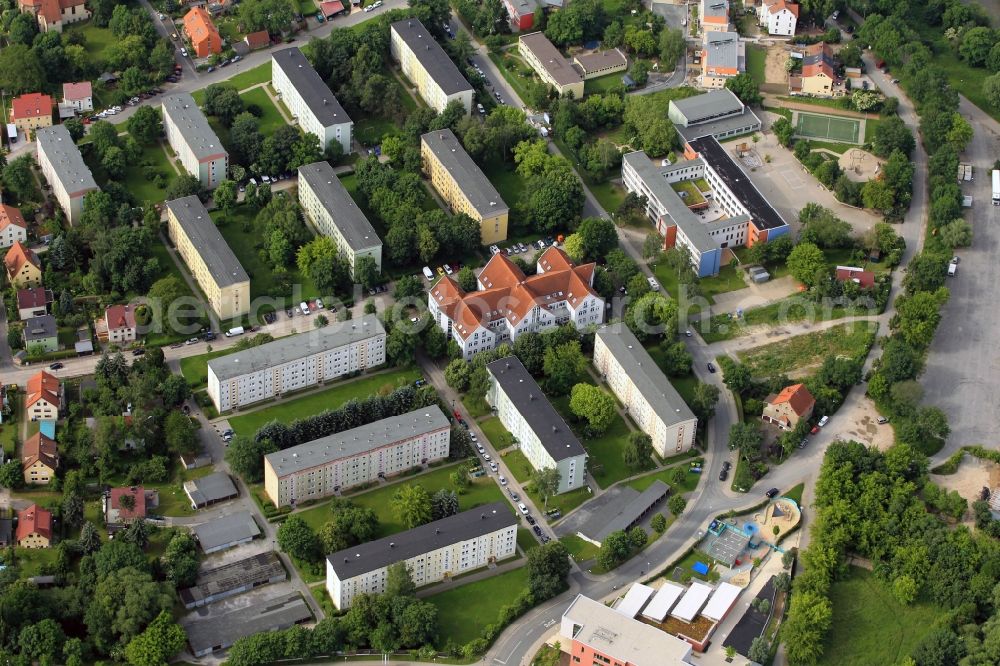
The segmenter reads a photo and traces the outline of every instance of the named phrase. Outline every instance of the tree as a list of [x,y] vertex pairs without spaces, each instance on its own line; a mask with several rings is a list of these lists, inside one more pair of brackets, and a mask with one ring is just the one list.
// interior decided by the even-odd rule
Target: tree
[[[169,612],[174,601],[175,593],[168,583],[157,583],[148,572],[131,566],[110,570],[98,580],[84,618],[90,638],[97,649],[106,653],[118,642],[126,644],[141,633],[163,610]],[[102,549],[102,553],[118,540],[107,543]],[[145,562],[144,556],[139,550],[139,557]]]
[[235,436],[225,451],[225,459],[232,471],[240,476],[248,483],[258,483],[263,480],[263,457],[268,454],[280,450],[277,445],[266,439],[249,438],[241,436]]
[[356,281],[366,289],[370,289],[378,284],[379,278],[379,272],[374,258],[368,255],[364,255],[356,259],[354,270],[354,276]]
[[571,569],[568,550],[561,542],[555,540],[529,551],[527,564],[529,576],[528,589],[530,589],[536,603],[549,599],[566,589],[568,575]]
[[700,382],[695,386],[693,400],[689,406],[701,422],[707,421],[713,417],[720,392],[717,386]]
[[457,514],[459,510],[459,501],[457,495],[453,490],[442,488],[435,492],[431,497],[431,506],[432,520],[437,520]]
[[213,193],[213,198],[216,206],[223,210],[225,215],[229,216],[236,204],[238,195],[236,183],[228,179],[224,179],[218,185]]
[[389,566],[386,571],[385,596],[390,599],[401,597],[415,597],[416,587],[411,574],[405,562],[398,562]]
[[953,248],[967,247],[972,244],[973,236],[973,230],[971,224],[961,218],[957,218],[949,223],[942,226],[938,229],[940,240],[947,246]]
[[[470,366],[464,359],[454,359],[445,369],[445,378],[448,386],[463,394],[468,388],[470,376]],[[473,396],[477,398],[483,396]]]
[[326,236],[319,236],[301,246],[296,254],[296,262],[299,270],[310,278],[323,293],[333,293],[344,287],[350,281],[349,268],[346,261],[338,255],[338,251],[334,240]]
[[995,109],[1000,109],[1000,73],[996,73],[984,79],[982,86],[982,93],[988,104]]
[[286,519],[279,527],[277,531],[277,543],[281,549],[293,557],[306,562],[312,562],[319,558],[320,552],[320,545],[318,537],[311,527],[300,516],[293,514]]
[[851,104],[857,111],[864,112],[873,110],[881,103],[881,96],[874,91],[860,90],[854,90],[851,97]]
[[625,532],[618,530],[607,535],[602,542],[600,550],[597,556],[597,563],[606,570],[612,569],[628,558],[631,553],[631,544]]
[[132,666],[160,666],[169,662],[170,658],[183,649],[187,638],[184,630],[173,619],[171,614],[167,611],[162,611],[143,632],[131,640],[125,648],[125,657]]
[[431,498],[425,489],[420,484],[407,484],[397,489],[391,500],[391,507],[398,520],[408,529],[430,522],[433,518],[433,510]]
[[931,631],[917,644],[912,653],[916,666],[946,666],[950,664],[958,664],[966,654],[966,648],[961,639],[949,628],[939,628]]
[[262,147],[264,138],[259,129],[259,121],[257,117],[247,112],[238,114],[233,120],[230,129],[230,140],[233,150],[233,162],[244,165],[250,165],[256,162]]
[[188,174],[181,174],[172,180],[166,191],[165,197],[167,201],[194,195],[199,195],[203,192],[200,180],[195,176]]
[[743,72],[726,80],[725,87],[736,95],[740,100],[749,105],[755,105],[760,103],[761,99],[759,91],[759,85],[748,72]]
[[674,516],[679,516],[683,511],[686,505],[686,501],[682,495],[678,494],[673,494],[668,501],[668,508]]
[[75,142],[79,142],[85,134],[85,127],[82,121],[77,118],[68,118],[63,124],[69,132],[72,140]]
[[788,257],[787,265],[793,277],[808,287],[816,286],[820,280],[827,276],[828,268],[824,253],[814,243],[804,242],[796,245]]
[[8,162],[2,171],[2,181],[6,189],[15,195],[19,203],[26,203],[35,198],[38,192],[35,183],[33,171],[33,159],[29,156],[25,155]]
[[628,307],[625,317],[625,322],[633,334],[641,341],[647,341],[655,336],[670,335],[677,330],[678,322],[678,307],[677,302],[660,292],[650,291],[639,298]]
[[579,341],[572,341],[549,348],[544,352],[543,371],[546,377],[546,387],[549,392],[555,395],[565,395],[586,373],[588,362],[582,352]]
[[853,240],[851,236],[852,228],[850,224],[839,218],[830,210],[818,204],[810,202],[799,212],[799,222],[804,226],[800,235],[800,242],[809,242],[820,248],[826,249],[847,248],[852,246]]
[[780,143],[786,147],[790,146],[795,129],[790,120],[783,117],[781,117],[772,124],[772,130]]
[[596,260],[603,257],[609,252],[617,247],[618,243],[617,228],[610,219],[596,218],[587,218],[582,220],[576,232],[580,240],[583,255],[582,259]]
[[760,452],[760,448],[763,440],[760,429],[755,422],[750,422],[746,423],[736,423],[731,426],[729,437],[729,446],[730,450],[738,450],[747,461],[751,461]]
[[561,474],[557,468],[553,466],[534,470],[531,476],[531,482],[534,488],[543,498],[543,505],[547,510],[547,499],[558,492],[559,487],[561,480]]
[[38,622],[24,627],[18,636],[18,646],[22,654],[33,659],[49,662],[61,654],[63,645],[66,637],[60,625],[54,620],[49,617]]
[[782,641],[785,645],[788,659],[792,663],[815,663],[823,652],[823,639],[832,622],[832,609],[830,600],[812,590],[801,590],[792,595],[788,616],[782,628]]
[[616,405],[615,400],[607,391],[587,383],[578,383],[573,388],[571,392],[570,408],[577,417],[587,420],[590,433],[597,438],[604,433],[614,420],[616,413]]
[[915,146],[915,141],[911,131],[898,116],[890,116],[879,123],[875,130],[872,142],[873,153],[881,157],[887,157],[895,150],[900,150],[905,156],[910,156]]
[[633,469],[641,469],[648,466],[651,460],[653,450],[651,437],[647,434],[640,431],[636,431],[629,434],[628,440],[623,448],[623,460],[626,465]]
[[101,545],[100,535],[93,523],[88,521],[83,524],[78,542],[81,552],[86,555],[92,554],[100,549]]
[[661,63],[663,64],[665,70],[672,69],[681,58],[685,56],[686,48],[686,43],[683,32],[679,29],[663,29],[660,34],[659,43]]
[[24,479],[21,461],[14,459],[0,466],[0,486],[11,489],[18,489],[24,486]]
[[770,646],[766,638],[762,636],[758,636],[754,638],[748,651],[747,657],[752,661],[759,663],[765,663],[770,657]]
[[658,534],[662,534],[666,530],[667,526],[667,521],[665,517],[662,513],[657,513],[652,517],[651,522],[651,526]]
[[980,67],[985,64],[992,49],[997,42],[996,34],[990,28],[979,26],[968,29],[963,36],[959,49],[959,53],[964,60],[974,67]]
[[197,576],[199,565],[196,543],[190,535],[179,531],[169,541],[162,559],[164,571],[168,579],[172,581],[178,590],[193,585]]

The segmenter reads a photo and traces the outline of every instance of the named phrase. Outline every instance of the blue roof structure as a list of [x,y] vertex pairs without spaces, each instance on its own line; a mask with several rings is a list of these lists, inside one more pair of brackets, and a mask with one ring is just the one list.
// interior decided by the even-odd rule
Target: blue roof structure
[[39,430],[42,435],[51,439],[56,439],[56,420],[40,420]]
[[696,573],[703,575],[707,575],[709,572],[709,567],[706,563],[700,562],[695,562],[692,566],[692,570]]

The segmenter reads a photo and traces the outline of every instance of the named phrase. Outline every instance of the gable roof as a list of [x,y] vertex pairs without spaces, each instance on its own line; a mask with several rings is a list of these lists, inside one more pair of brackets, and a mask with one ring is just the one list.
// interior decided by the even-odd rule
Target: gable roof
[[839,281],[853,281],[859,284],[860,288],[870,288],[874,286],[875,280],[875,276],[874,272],[855,267],[847,266],[836,266],[836,279]]
[[245,41],[250,49],[258,49],[266,47],[270,44],[270,36],[267,30],[263,30],[251,33],[250,33],[245,36]]
[[801,383],[785,387],[782,391],[772,398],[769,397],[768,404],[775,405],[787,403],[797,415],[802,416],[808,412],[815,404],[815,400],[805,385]]
[[835,55],[830,46],[824,43],[807,46],[803,52],[801,76],[807,78],[815,76],[824,75],[833,80],[837,80],[835,65]]
[[[145,491],[142,486],[134,486],[130,487],[122,487],[112,488],[110,492],[110,507],[119,512],[119,519],[124,520],[132,518],[144,518],[146,515],[146,502]],[[134,509],[130,510],[122,508],[121,503],[121,498],[126,495],[131,495],[134,499]]]
[[779,1],[766,5],[769,14],[776,14],[786,10],[798,18],[799,14],[799,5],[788,2],[785,0],[777,0]]
[[52,291],[48,290],[43,287],[23,288],[17,291],[17,309],[36,308],[44,307],[53,301]]
[[459,69],[440,45],[417,18],[408,18],[391,23],[390,28],[408,48],[427,74],[440,88],[444,94],[450,96],[472,89],[472,85],[467,81]]
[[81,100],[92,97],[92,85],[90,81],[85,81],[81,82],[71,82],[63,84],[63,101],[76,100]]
[[219,33],[209,13],[203,7],[194,7],[183,17],[184,29],[193,43],[199,43],[214,36],[217,39],[219,39]]
[[0,230],[6,229],[8,226],[13,225],[26,230],[27,225],[23,216],[18,208],[4,204],[0,204]]
[[111,305],[106,310],[105,319],[109,331],[122,328],[136,328],[135,309],[131,304],[123,305]]
[[52,537],[52,514],[48,511],[40,507],[33,503],[32,505],[22,510],[17,512],[18,522],[16,532],[16,540],[18,541],[32,534],[37,534],[50,540]]
[[22,446],[22,468],[26,469],[40,461],[48,467],[53,470],[57,469],[59,462],[57,443],[53,440],[39,432],[26,440]]
[[26,263],[30,263],[40,270],[41,266],[37,256],[34,252],[20,241],[15,241],[6,254],[4,260],[9,278],[18,274]]
[[45,340],[56,337],[58,333],[56,318],[50,314],[45,314],[40,316],[28,318],[24,323],[23,336],[26,343]]
[[53,104],[53,100],[49,95],[38,93],[30,93],[13,98],[12,103],[11,118],[15,120],[26,118],[32,118],[52,115]]
[[272,67],[280,68],[309,111],[324,128],[340,124],[352,123],[351,119],[328,86],[299,48],[295,46],[272,52]]
[[27,383],[27,390],[26,407],[30,407],[41,399],[45,399],[48,403],[56,406],[60,406],[60,382],[55,376],[43,370],[30,378]]

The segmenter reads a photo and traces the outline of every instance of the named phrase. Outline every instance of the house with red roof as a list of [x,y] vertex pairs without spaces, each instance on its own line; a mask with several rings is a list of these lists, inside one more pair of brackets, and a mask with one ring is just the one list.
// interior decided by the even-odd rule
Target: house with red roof
[[85,0],[20,0],[20,10],[24,13],[30,13],[34,15],[37,21],[40,31],[45,32],[52,30],[61,32],[65,25],[89,19],[91,15],[85,4]]
[[183,18],[184,32],[191,43],[194,55],[199,58],[205,58],[213,54],[220,53],[222,49],[222,43],[220,34],[209,13],[203,7],[194,7]]
[[47,485],[55,476],[60,460],[56,441],[39,432],[25,440],[22,446],[22,468],[25,484]]
[[53,520],[51,512],[36,505],[32,505],[17,512],[17,525],[15,533],[15,542],[19,547],[28,548],[47,548],[52,545],[53,535]]
[[35,317],[39,317],[48,314],[48,306],[54,299],[53,292],[43,287],[33,287],[31,288],[19,289],[16,296],[19,318],[22,321]]
[[13,206],[4,204],[0,204],[0,248],[12,246],[16,242],[26,242],[27,238],[27,224],[19,209]]
[[64,403],[64,394],[62,385],[56,377],[48,372],[43,370],[29,379],[27,385],[26,409],[30,420],[34,421],[43,420],[57,420]]
[[91,82],[87,81],[82,82],[63,83],[63,105],[72,107],[76,112],[80,113],[88,111],[93,111],[93,95]]
[[245,36],[244,40],[249,50],[253,51],[265,48],[270,45],[270,36],[267,30],[263,30],[251,33],[250,33]]
[[53,122],[53,111],[54,103],[51,96],[40,93],[29,93],[13,98],[11,109],[11,122],[22,132],[27,133],[35,129],[52,126]]
[[765,402],[762,418],[764,422],[776,425],[783,430],[793,430],[799,422],[810,419],[815,406],[815,400],[805,385],[800,383],[786,387],[779,393],[768,396]]
[[4,260],[8,280],[16,287],[41,286],[41,264],[35,252],[19,241],[15,241],[6,254]]
[[856,267],[846,266],[836,266],[836,279],[842,282],[851,281],[857,284],[863,289],[868,289],[874,287],[875,283],[875,272]]
[[528,276],[503,253],[494,254],[478,277],[478,290],[466,293],[451,276],[446,276],[433,286],[428,296],[428,307],[433,320],[462,350],[464,359],[470,359],[476,352],[494,348],[505,341],[511,343],[520,335],[527,332],[539,332],[571,322],[579,328],[603,323],[605,310],[604,301],[593,288],[595,263],[576,266],[560,248],[551,246],[537,259],[535,275]]
[[[105,500],[105,520],[108,525],[116,525],[146,518],[148,509],[157,506],[157,490],[146,490],[141,486],[132,486],[130,487],[120,487],[112,488]],[[125,504],[131,504],[131,508],[123,507],[122,497],[131,497],[131,501],[126,500]]]
[[801,72],[789,74],[789,84],[790,92],[814,96],[829,97],[846,93],[842,79],[837,75],[838,67],[835,54],[831,47],[824,43],[806,46],[803,50]]
[[784,36],[790,37],[795,34],[799,12],[799,4],[786,0],[763,0],[757,11],[760,26],[766,29],[769,35]]
[[103,320],[98,320],[96,326],[98,337],[102,342],[123,343],[137,340],[137,328],[135,316],[135,305],[113,305],[107,308]]

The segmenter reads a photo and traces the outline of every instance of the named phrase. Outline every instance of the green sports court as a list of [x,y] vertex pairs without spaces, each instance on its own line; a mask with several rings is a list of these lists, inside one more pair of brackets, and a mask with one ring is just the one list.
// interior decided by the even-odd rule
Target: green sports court
[[797,136],[805,138],[857,144],[863,143],[862,130],[862,120],[853,118],[796,111],[794,122]]

